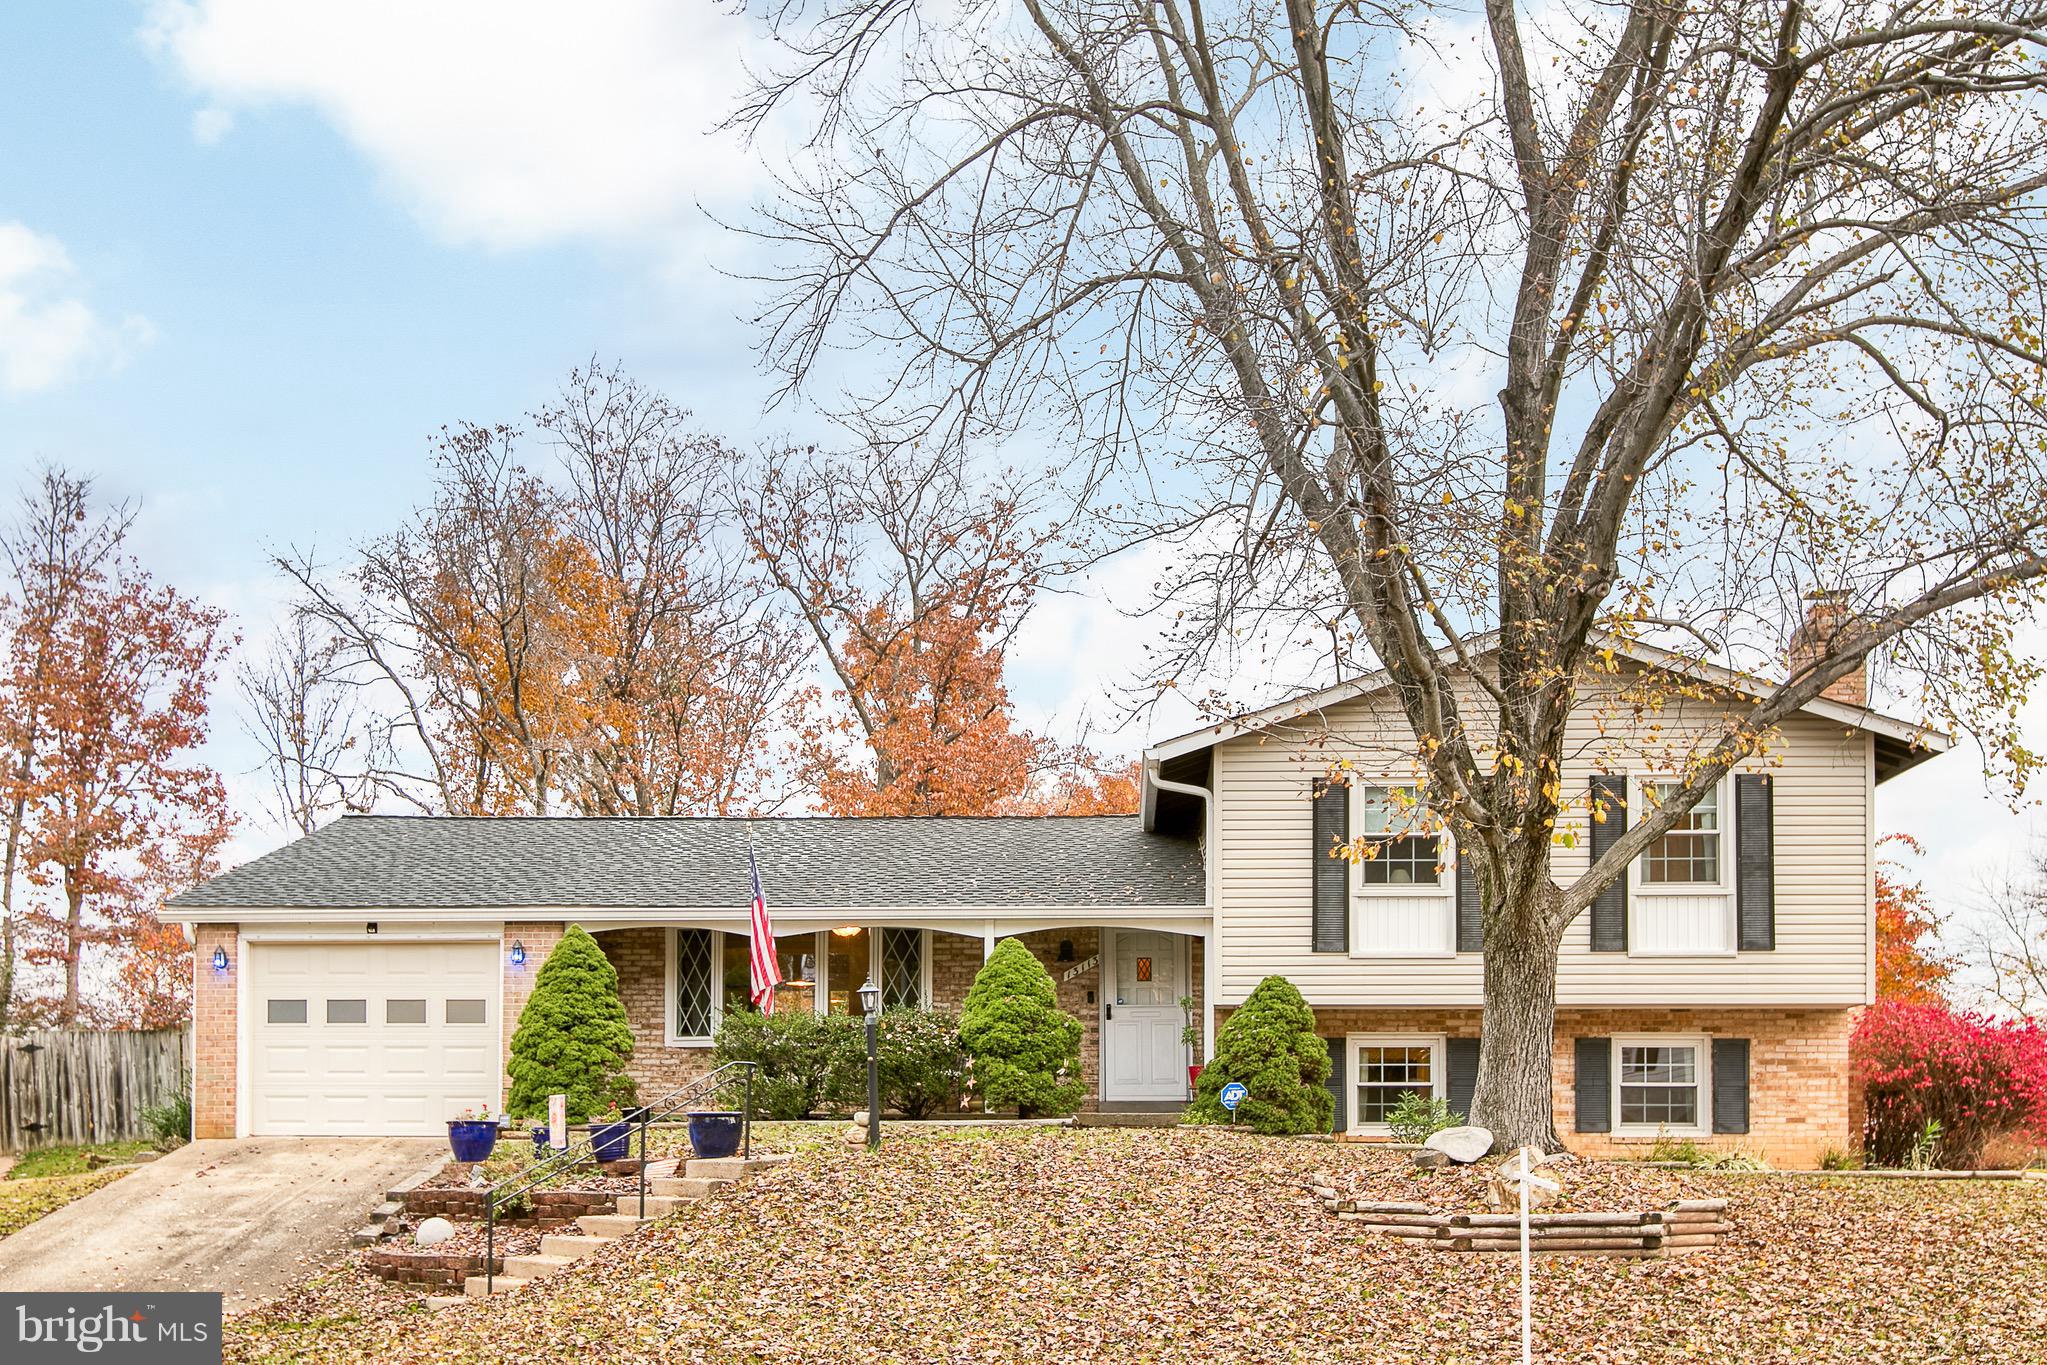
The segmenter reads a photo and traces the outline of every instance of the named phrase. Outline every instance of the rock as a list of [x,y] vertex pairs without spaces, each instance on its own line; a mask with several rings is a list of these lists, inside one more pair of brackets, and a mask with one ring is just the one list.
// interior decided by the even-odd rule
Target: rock
[[423,1221],[414,1234],[416,1246],[423,1248],[431,1247],[447,1241],[455,1235],[455,1228],[449,1220],[439,1217],[432,1217]]
[[84,1155],[85,1164],[88,1170],[96,1170],[111,1163],[112,1159],[96,1151],[87,1151]]
[[856,1111],[852,1117],[852,1121],[853,1125],[864,1129],[869,1125],[869,1116],[868,1111]]
[[1438,1169],[1447,1167],[1453,1164],[1453,1158],[1446,1152],[1430,1147],[1423,1147],[1412,1152],[1410,1158],[1412,1166],[1424,1169]]
[[1494,1142],[1493,1134],[1486,1128],[1474,1126],[1459,1126],[1441,1130],[1429,1137],[1424,1145],[1426,1149],[1442,1153],[1458,1164],[1474,1164],[1490,1152]]

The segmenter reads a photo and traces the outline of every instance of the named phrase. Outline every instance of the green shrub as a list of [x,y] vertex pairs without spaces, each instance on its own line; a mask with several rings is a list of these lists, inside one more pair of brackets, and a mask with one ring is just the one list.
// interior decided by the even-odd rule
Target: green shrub
[[158,1149],[168,1151],[189,1141],[192,1136],[192,1075],[189,1069],[182,1074],[178,1091],[163,1104],[142,1106],[140,1116],[144,1125],[150,1132]]
[[1860,1169],[1862,1165],[1861,1160],[1851,1153],[1838,1148],[1829,1147],[1822,1153],[1819,1163],[1820,1169],[1830,1171],[1838,1171]]
[[1710,1154],[1693,1138],[1676,1139],[1660,1132],[1647,1158],[1652,1162],[1682,1165],[1701,1169],[1710,1163]]
[[1186,1113],[1190,1122],[1228,1123],[1232,1115],[1220,1105],[1220,1090],[1231,1081],[1243,1084],[1248,1092],[1236,1111],[1235,1123],[1266,1134],[1297,1134],[1330,1131],[1334,1099],[1326,1087],[1331,1065],[1326,1042],[1316,1035],[1314,1015],[1295,987],[1281,976],[1269,976],[1260,983],[1243,1004],[1230,1014],[1217,1035],[1214,1058],[1201,1071],[1194,1101]]
[[899,1008],[885,1011],[878,1024],[877,1047],[879,1080],[884,1107],[916,1120],[956,1105],[966,1075],[966,1058],[961,1046],[959,1017],[948,1013]]
[[618,991],[618,975],[591,935],[573,924],[540,969],[513,1037],[507,1070],[511,1080],[507,1111],[520,1118],[544,1115],[550,1094],[566,1094],[569,1122],[585,1122],[635,1098],[636,1088],[624,1068],[634,1049],[634,1041]]
[[1452,1112],[1446,1100],[1417,1092],[1409,1092],[1402,1095],[1386,1116],[1390,1135],[1396,1142],[1421,1143],[1436,1132],[1463,1123],[1463,1116]]
[[754,1062],[758,1068],[753,1081],[753,1105],[757,1116],[784,1121],[807,1118],[823,1107],[839,1105],[852,1098],[864,1080],[864,1044],[859,1023],[844,1015],[820,1016],[808,1009],[784,1009],[770,1016],[746,1009],[726,1013],[714,1041],[713,1063]]
[[960,1040],[972,1071],[967,1085],[993,1109],[1015,1107],[1021,1117],[1071,1113],[1086,1095],[1079,1060],[1081,1022],[1057,1008],[1055,987],[1047,971],[1021,942],[1013,938],[1000,942],[976,976],[968,992],[960,1020]]

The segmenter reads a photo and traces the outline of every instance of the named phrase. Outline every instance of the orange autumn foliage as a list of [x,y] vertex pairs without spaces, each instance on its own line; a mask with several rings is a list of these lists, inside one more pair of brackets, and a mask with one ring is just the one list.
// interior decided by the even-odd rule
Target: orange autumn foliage
[[[1876,970],[1877,998],[1915,1004],[1944,1004],[1946,985],[1956,966],[1952,959],[1939,953],[1936,944],[1939,920],[1919,879],[1907,877],[1898,861],[1880,858],[1876,878]],[[1879,841],[1879,845],[1896,842],[1920,854],[1924,848],[1910,835],[1892,834]]]
[[[8,773],[9,794],[25,801],[23,864],[33,896],[19,912],[23,961],[55,970],[54,989],[17,992],[17,1014],[69,1026],[83,1023],[160,1026],[179,1023],[189,1015],[189,962],[180,932],[157,919],[163,899],[213,872],[233,823],[222,778],[196,756],[206,734],[210,688],[229,640],[223,633],[224,614],[158,585],[131,564],[119,563],[106,578],[96,573],[77,584],[63,615],[36,623],[15,620],[17,651],[21,626],[47,633],[43,675],[32,698],[10,688],[9,697],[35,714],[10,716],[10,727],[33,731],[28,763]],[[107,978],[88,979],[87,956],[96,947],[113,955]]]

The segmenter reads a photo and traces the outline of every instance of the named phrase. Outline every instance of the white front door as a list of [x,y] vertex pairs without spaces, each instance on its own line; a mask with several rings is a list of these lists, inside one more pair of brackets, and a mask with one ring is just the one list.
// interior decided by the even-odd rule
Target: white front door
[[428,1135],[444,1131],[446,1120],[465,1107],[497,1108],[498,1097],[500,971],[494,942],[393,942],[251,943],[248,958],[248,1129],[252,1135]]
[[1188,1059],[1181,1035],[1187,1021],[1179,1002],[1185,991],[1184,939],[1156,931],[1112,930],[1100,1055],[1104,1100],[1180,1100],[1186,1097]]

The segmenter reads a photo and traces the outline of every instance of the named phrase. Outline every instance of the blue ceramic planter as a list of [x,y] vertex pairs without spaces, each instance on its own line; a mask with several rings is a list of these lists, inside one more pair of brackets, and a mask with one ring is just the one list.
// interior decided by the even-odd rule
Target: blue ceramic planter
[[468,1163],[481,1162],[490,1156],[498,1136],[498,1128],[495,1120],[462,1120],[448,1122],[449,1140],[454,1159],[459,1162]]
[[604,1124],[589,1124],[588,1132],[597,1160],[604,1162],[622,1161],[629,1155],[632,1124],[623,1120]]
[[688,1128],[691,1145],[697,1157],[706,1159],[730,1157],[738,1153],[742,1135],[741,1114],[737,1111],[706,1111],[691,1113],[688,1118]]

